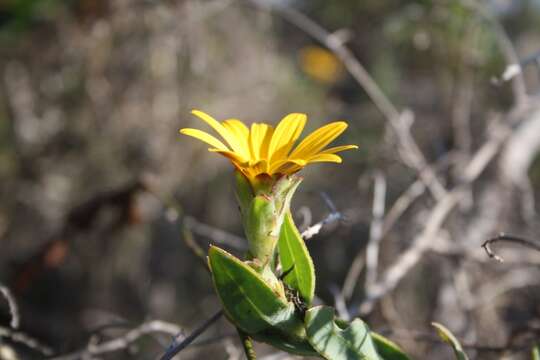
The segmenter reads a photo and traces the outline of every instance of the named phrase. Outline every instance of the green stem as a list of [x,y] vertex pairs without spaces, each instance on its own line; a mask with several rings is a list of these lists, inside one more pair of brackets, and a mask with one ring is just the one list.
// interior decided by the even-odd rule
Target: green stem
[[246,354],[247,360],[256,360],[256,354],[254,349],[252,340],[250,336],[241,330],[241,329],[237,328],[238,333],[240,337],[245,354]]

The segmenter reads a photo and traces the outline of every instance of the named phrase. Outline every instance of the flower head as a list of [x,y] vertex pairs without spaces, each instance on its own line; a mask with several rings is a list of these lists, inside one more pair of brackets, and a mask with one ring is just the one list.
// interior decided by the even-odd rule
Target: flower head
[[357,145],[348,145],[325,148],[347,128],[347,124],[343,121],[333,122],[318,129],[306,137],[293,149],[306,123],[308,117],[304,114],[294,113],[285,116],[275,128],[265,123],[253,123],[250,129],[238,119],[230,119],[220,122],[204,112],[197,110],[191,112],[209,125],[223,138],[224,142],[201,130],[190,128],[186,128],[179,130],[183,134],[194,137],[211,145],[209,151],[218,153],[230,159],[236,168],[240,171],[252,182],[262,173],[270,176],[279,175],[290,175],[300,170],[308,164],[318,162],[328,162],[341,163],[342,159],[335,153],[350,149],[356,149]]

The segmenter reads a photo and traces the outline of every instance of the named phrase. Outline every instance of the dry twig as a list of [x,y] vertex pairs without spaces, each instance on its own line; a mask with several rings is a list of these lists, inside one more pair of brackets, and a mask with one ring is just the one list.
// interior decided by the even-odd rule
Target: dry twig
[[168,350],[162,356],[159,360],[169,360],[188,346],[199,336],[218,320],[220,319],[223,314],[223,310],[219,310],[219,311],[197,328],[189,335],[186,337],[182,335],[177,335],[174,339]]
[[52,348],[42,343],[38,340],[20,331],[15,331],[12,329],[4,327],[0,327],[0,338],[5,338],[9,339],[14,342],[21,344],[42,354],[42,355],[49,356],[53,354]]
[[434,239],[436,239],[440,229],[447,217],[459,202],[466,194],[466,190],[469,184],[477,178],[495,156],[504,142],[510,134],[505,128],[497,126],[492,133],[490,138],[474,155],[463,172],[462,184],[450,192],[433,207],[427,220],[423,231],[415,239],[411,247],[404,252],[385,272],[380,281],[367,291],[366,298],[359,308],[361,313],[368,313],[373,309],[374,302],[395,288],[400,281],[421,258],[425,251],[434,246]]
[[245,250],[247,242],[244,238],[241,237],[201,222],[194,218],[187,215],[184,220],[184,226],[194,233],[208,238],[218,244],[223,244],[231,247],[236,249]]
[[7,304],[8,304],[10,316],[11,316],[10,325],[13,329],[19,328],[20,322],[20,317],[17,303],[13,295],[9,289],[5,286],[0,284],[0,292],[6,300]]
[[122,336],[97,344],[89,343],[85,349],[68,354],[55,357],[50,360],[73,360],[89,358],[93,358],[93,356],[114,352],[126,349],[132,344],[144,336],[152,334],[165,334],[178,337],[181,329],[178,325],[157,320],[146,322],[130,330]]
[[508,242],[518,244],[532,249],[540,252],[540,244],[536,241],[531,240],[524,238],[519,237],[510,235],[503,233],[501,233],[496,236],[485,241],[482,245],[488,256],[500,262],[504,262],[503,258],[495,253],[491,248],[491,245],[497,242]]

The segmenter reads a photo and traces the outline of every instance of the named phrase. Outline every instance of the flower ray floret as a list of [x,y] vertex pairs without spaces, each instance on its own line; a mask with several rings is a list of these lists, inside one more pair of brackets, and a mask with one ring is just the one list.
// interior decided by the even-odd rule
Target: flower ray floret
[[218,153],[228,158],[250,181],[254,181],[257,176],[264,174],[271,176],[278,175],[289,175],[297,172],[310,163],[323,162],[341,163],[342,159],[336,153],[346,150],[359,148],[355,145],[348,145],[326,148],[329,144],[345,131],[348,125],[342,121],[332,122],[316,130],[305,138],[293,149],[295,144],[302,132],[307,121],[307,115],[299,113],[292,113],[284,117],[275,128],[268,124],[262,123],[252,123],[250,129],[238,119],[230,119],[220,122],[204,112],[197,110],[192,110],[193,114],[205,122],[219,134],[223,141],[206,132],[191,128],[186,128],[179,130],[183,134],[194,137],[210,145],[209,151]]

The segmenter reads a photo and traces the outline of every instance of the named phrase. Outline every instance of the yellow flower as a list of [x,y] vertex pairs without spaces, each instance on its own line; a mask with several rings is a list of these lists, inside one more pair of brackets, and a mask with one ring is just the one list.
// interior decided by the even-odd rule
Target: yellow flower
[[300,65],[303,71],[308,75],[316,80],[326,84],[330,84],[334,83],[340,79],[344,72],[344,68],[340,60],[331,52],[323,48],[316,46],[307,46],[301,50],[299,55]]
[[207,123],[223,138],[224,142],[201,130],[190,128],[181,129],[180,133],[194,137],[212,146],[209,151],[218,153],[230,159],[234,166],[253,183],[257,175],[266,174],[270,176],[277,175],[290,175],[300,170],[308,164],[318,162],[328,162],[341,163],[342,159],[335,153],[350,149],[356,149],[357,145],[347,145],[328,148],[324,148],[340,135],[348,126],[344,121],[333,122],[318,129],[302,140],[298,146],[293,150],[293,146],[299,137],[308,118],[305,114],[293,113],[284,117],[275,129],[270,125],[263,123],[253,123],[250,129],[238,119],[230,119],[220,122],[204,112],[194,109],[192,113]]

